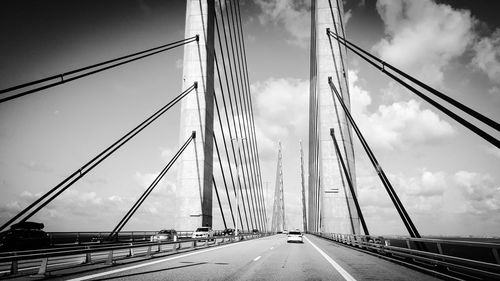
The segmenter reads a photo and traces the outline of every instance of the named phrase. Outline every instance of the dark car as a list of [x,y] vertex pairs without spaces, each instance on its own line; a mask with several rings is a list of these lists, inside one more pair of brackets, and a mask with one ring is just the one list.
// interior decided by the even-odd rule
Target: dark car
[[253,228],[252,233],[255,234],[259,233],[259,230],[258,229],[254,229]]
[[50,238],[48,234],[41,229],[45,228],[43,223],[30,222],[26,221],[12,225],[10,229],[1,233],[0,234],[0,250],[5,251],[26,250],[33,249],[48,248],[50,245]]
[[235,234],[235,230],[231,228],[227,228],[223,230],[222,233],[223,236],[230,236]]

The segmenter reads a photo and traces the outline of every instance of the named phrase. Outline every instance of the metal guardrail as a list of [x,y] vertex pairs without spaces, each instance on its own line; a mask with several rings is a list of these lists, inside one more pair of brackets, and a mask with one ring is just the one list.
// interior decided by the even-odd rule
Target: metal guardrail
[[[119,258],[136,257],[140,254],[148,258],[155,254],[170,252],[175,253],[180,250],[193,249],[200,246],[204,247],[213,246],[262,237],[269,235],[266,233],[261,233],[255,234],[247,233],[243,233],[238,236],[216,236],[208,238],[195,238],[179,239],[178,241],[152,242],[144,242],[98,243],[83,245],[76,245],[65,247],[52,248],[35,250],[0,253],[0,265],[10,264],[7,275],[10,275],[19,273],[19,263],[24,261],[32,267],[38,267],[38,275],[47,275],[50,264],[48,259],[60,261],[64,258],[84,260],[80,263],[87,264],[91,264],[96,256],[102,257],[98,261],[105,261],[106,264],[111,265]],[[119,252],[122,256],[115,256]],[[138,251],[142,248],[142,252]]]
[[420,266],[426,266],[436,271],[446,272],[460,276],[467,279],[471,278],[475,278],[479,280],[500,280],[500,243],[493,243],[469,241],[452,240],[421,238],[400,237],[388,238],[390,237],[329,233],[310,233],[324,238],[355,247],[375,252],[379,254],[393,257],[418,264]]
[[[75,244],[79,244],[94,243],[105,240],[110,234],[111,232],[87,231],[85,232],[48,232],[49,237],[51,246],[64,245]],[[119,233],[118,238],[119,241],[129,241],[133,242],[138,241],[149,241],[150,236],[154,235],[158,233],[158,231],[123,231]],[[183,238],[191,237],[193,231],[177,231],[178,237]]]
[[[82,232],[46,232],[49,236],[51,246],[61,245],[94,243],[105,240],[109,236],[111,232],[101,231],[86,231]],[[118,241],[129,241],[133,242],[138,241],[149,241],[150,236],[154,235],[158,233],[158,231],[121,231],[118,235]],[[193,231],[177,231],[178,237],[181,238],[191,238]],[[221,236],[224,230],[214,230],[215,236]]]

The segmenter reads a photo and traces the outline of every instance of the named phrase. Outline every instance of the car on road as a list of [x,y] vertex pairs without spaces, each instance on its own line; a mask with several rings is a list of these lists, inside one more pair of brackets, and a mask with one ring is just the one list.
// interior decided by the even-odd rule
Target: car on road
[[158,242],[171,241],[176,242],[178,239],[178,235],[175,229],[164,229],[162,230],[161,230],[157,233],[156,234],[151,236],[150,239],[151,242]]
[[252,232],[254,234],[258,234],[259,232],[259,230],[257,229],[253,229]]
[[0,234],[0,251],[11,251],[22,250],[39,249],[46,248],[50,247],[50,237],[46,232],[42,230],[44,228],[44,224],[35,222],[25,221],[12,225],[10,229],[1,233]]
[[222,231],[222,236],[231,236],[235,234],[235,230],[231,228],[227,228]]
[[213,238],[214,236],[214,232],[211,227],[199,227],[193,232],[192,237],[193,238]]
[[298,243],[303,243],[303,236],[301,232],[299,231],[289,231],[287,237],[287,243],[295,242]]

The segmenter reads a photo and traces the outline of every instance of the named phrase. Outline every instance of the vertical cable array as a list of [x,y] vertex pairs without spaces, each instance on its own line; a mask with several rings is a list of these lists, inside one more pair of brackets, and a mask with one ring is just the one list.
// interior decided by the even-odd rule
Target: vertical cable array
[[316,30],[315,26],[316,18],[316,1],[312,1],[311,10],[311,33],[310,56],[310,88],[309,111],[309,158],[308,197],[308,204],[309,208],[308,219],[308,231],[315,232],[319,230],[319,165],[318,157],[319,153],[318,136],[318,95],[316,86],[317,68],[316,39]]
[[[215,18],[216,34],[215,62],[220,88],[214,94],[220,133],[214,134],[223,138],[225,155],[218,154],[221,161],[227,161],[231,181],[227,181],[223,175],[224,185],[232,184],[234,195],[233,199],[226,193],[230,209],[235,208],[231,202],[238,194],[242,207],[236,202],[238,224],[248,230],[257,229],[262,230],[267,229],[264,199],[262,192],[262,187],[255,132],[255,128],[246,59],[246,53],[244,44],[241,14],[238,2],[219,0]],[[223,169],[222,162],[218,165]],[[237,225],[235,219],[232,224]],[[236,171],[236,175],[232,172]]]

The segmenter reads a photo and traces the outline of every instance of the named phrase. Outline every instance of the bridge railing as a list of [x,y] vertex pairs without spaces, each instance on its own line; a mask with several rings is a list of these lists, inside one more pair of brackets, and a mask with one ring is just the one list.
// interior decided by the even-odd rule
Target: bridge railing
[[[38,268],[38,275],[43,275],[47,274],[49,268],[54,269],[60,269],[61,264],[89,264],[97,262],[105,262],[105,264],[110,265],[121,259],[142,256],[148,258],[156,254],[165,254],[202,247],[207,247],[230,243],[267,236],[269,234],[263,233],[255,234],[243,233],[237,236],[232,235],[224,236],[216,236],[209,238],[186,238],[175,241],[152,242],[146,241],[111,243],[98,243],[83,245],[77,245],[25,251],[6,252],[0,253],[0,275],[10,275],[19,273],[20,270],[26,270],[26,268]],[[182,232],[185,236],[187,233]]]
[[[78,245],[83,244],[92,244],[99,243],[103,241],[109,236],[111,232],[101,231],[86,231],[82,232],[48,232],[49,237],[51,246],[60,246],[76,244]],[[156,234],[159,231],[123,231],[118,234],[117,240],[120,241],[134,242],[143,241],[149,241],[151,236]],[[177,231],[178,238],[191,238],[193,231]],[[218,236],[222,235],[223,230],[215,230],[215,235]]]
[[418,238],[402,237],[389,237],[331,233],[312,233],[312,234],[331,240],[362,249],[371,251],[381,255],[394,257],[406,261],[415,262],[428,267],[464,275],[470,275],[493,280],[500,280],[500,243],[494,243],[445,239]]

